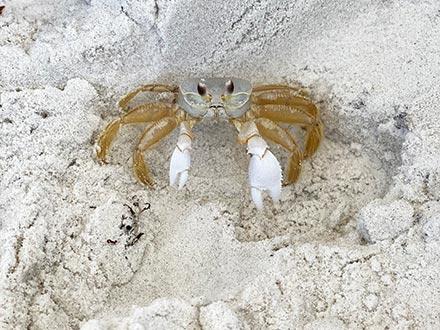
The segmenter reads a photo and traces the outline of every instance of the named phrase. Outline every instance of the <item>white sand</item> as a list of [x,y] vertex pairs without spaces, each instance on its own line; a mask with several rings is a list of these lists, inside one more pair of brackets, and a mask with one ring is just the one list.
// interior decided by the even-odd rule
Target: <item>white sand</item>
[[[245,1],[166,0],[16,1],[7,1],[0,23],[0,327],[7,329],[307,329],[376,328],[423,329],[440,327],[440,5],[439,1],[327,1],[323,0]],[[131,151],[140,128],[125,128],[111,152],[110,165],[100,167],[94,156],[94,143],[100,130],[117,115],[116,100],[131,88],[146,82],[176,83],[187,76],[240,76],[258,83],[299,81],[308,87],[322,111],[327,137],[316,156],[305,164],[301,180],[294,186],[284,187],[281,205],[276,210],[268,204],[263,214],[257,214],[249,200],[246,175],[248,159],[242,146],[236,145],[234,130],[225,123],[207,122],[197,127],[190,181],[181,193],[167,186],[168,163],[176,140],[175,134],[147,156],[159,187],[153,192],[137,184],[131,171]],[[133,218],[125,205],[152,203],[150,209]],[[285,163],[285,152],[274,147],[274,153]]]

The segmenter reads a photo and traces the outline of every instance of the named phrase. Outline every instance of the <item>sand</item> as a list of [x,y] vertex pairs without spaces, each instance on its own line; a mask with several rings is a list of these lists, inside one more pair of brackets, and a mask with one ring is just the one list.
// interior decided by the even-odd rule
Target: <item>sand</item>
[[[0,328],[9,329],[355,329],[367,328],[432,329],[440,327],[440,3],[436,1],[341,1],[309,0],[287,1],[150,0],[29,1],[6,1],[0,22]],[[305,163],[299,183],[283,187],[281,204],[274,207],[267,200],[265,210],[258,214],[250,201],[247,179],[248,158],[244,147],[236,144],[235,130],[225,122],[204,122],[196,128],[188,186],[180,192],[168,186],[168,163],[177,138],[176,133],[147,155],[158,187],[148,190],[137,183],[131,171],[131,153],[141,127],[124,128],[112,149],[108,165],[101,166],[95,158],[95,141],[101,129],[119,113],[115,102],[130,89],[148,82],[176,83],[191,76],[235,76],[249,79],[254,83],[302,83],[321,110],[327,135],[315,157]],[[284,165],[287,155],[274,145],[272,150]]]

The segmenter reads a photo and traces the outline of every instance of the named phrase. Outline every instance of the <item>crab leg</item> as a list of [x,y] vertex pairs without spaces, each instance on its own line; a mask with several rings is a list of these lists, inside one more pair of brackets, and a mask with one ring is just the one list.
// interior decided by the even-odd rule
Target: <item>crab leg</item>
[[143,154],[146,150],[150,148],[165,137],[175,129],[179,123],[179,119],[176,117],[165,117],[154,122],[148,127],[145,130],[140,139],[137,147],[134,152],[133,159],[133,165],[134,171],[139,181],[146,185],[153,186],[154,182],[151,176],[150,171],[145,161]]
[[302,96],[307,97],[309,96],[308,92],[299,86],[295,86],[279,84],[269,84],[265,85],[258,85],[253,87],[251,91],[255,94],[258,94],[266,92],[272,93],[275,92],[281,92],[288,93],[291,95],[298,95]]
[[[315,105],[308,100],[308,104],[302,101],[296,106],[290,105],[294,103],[294,101],[288,104],[288,99],[280,98],[269,103],[269,101],[261,102],[265,105],[255,105],[251,107],[252,116],[259,118],[266,118],[276,122],[291,124],[301,124],[305,126],[307,131],[306,135],[305,144],[304,159],[308,158],[315,153],[323,136],[323,122],[318,118],[319,112]],[[284,101],[287,103],[282,103]]]
[[121,98],[119,102],[119,106],[122,110],[126,110],[129,102],[138,94],[142,92],[153,92],[162,93],[167,92],[172,93],[176,93],[178,89],[178,87],[173,85],[155,84],[149,84],[138,87],[137,89],[136,89],[130,92]]
[[190,166],[191,159],[190,158],[191,142],[192,144],[193,135],[191,131],[194,122],[189,121],[185,121],[180,124],[180,132],[177,144],[171,158],[170,164],[169,177],[171,186],[176,186],[180,189],[182,189],[186,182],[188,178],[188,173]]
[[294,109],[303,113],[310,118],[315,119],[318,117],[319,113],[318,108],[309,100],[303,97],[295,95],[291,95],[282,91],[278,92],[265,93],[258,95],[253,95],[253,103],[259,105],[276,105],[289,108],[289,107]]
[[303,156],[301,151],[299,147],[292,134],[288,130],[283,128],[272,121],[268,119],[264,118],[259,118],[254,121],[258,129],[258,130],[263,137],[275,143],[280,145],[290,152],[290,155],[288,163],[287,175],[286,182],[287,184],[295,182],[298,178],[301,170],[301,164]]
[[263,201],[262,192],[267,191],[274,202],[279,200],[281,192],[281,185],[282,177],[281,168],[278,161],[275,157],[269,150],[267,144],[260,134],[255,123],[251,121],[245,122],[243,123],[237,120],[233,121],[233,122],[239,132],[238,138],[240,143],[247,143],[247,151],[251,156],[249,164],[249,181],[252,199],[256,206],[260,211],[263,207]]
[[106,156],[110,147],[120,128],[126,124],[145,123],[158,120],[164,117],[172,116],[176,113],[177,109],[176,107],[162,103],[149,103],[137,107],[125,114],[121,117],[110,122],[100,136],[97,145],[97,156],[99,160],[105,163]]
[[304,154],[304,158],[308,158],[310,157],[315,153],[319,146],[321,140],[322,140],[324,133],[324,129],[322,121],[318,120],[320,121],[315,122],[314,125],[308,127],[307,130],[305,149]]
[[268,118],[274,121],[289,123],[294,124],[292,123],[308,126],[312,124],[314,120],[313,117],[297,108],[291,107],[287,105],[277,105],[271,104],[261,105],[255,104],[251,106],[251,111],[254,117],[258,118],[260,117],[264,118]]

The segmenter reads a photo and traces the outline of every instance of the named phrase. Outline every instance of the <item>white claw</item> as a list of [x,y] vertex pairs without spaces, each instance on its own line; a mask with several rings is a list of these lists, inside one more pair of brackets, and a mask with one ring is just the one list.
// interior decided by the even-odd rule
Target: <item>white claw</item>
[[182,189],[187,181],[188,177],[188,173],[190,166],[190,158],[191,138],[185,134],[181,134],[179,138],[177,145],[172,155],[170,163],[170,169],[169,173],[170,183],[171,186],[176,186],[180,189]]
[[262,210],[263,208],[263,202],[262,191],[256,188],[252,187],[251,188],[251,195],[252,199],[258,210]]
[[249,164],[249,182],[251,189],[251,196],[256,206],[260,211],[263,207],[263,201],[262,192],[267,191],[269,195],[275,203],[279,201],[281,193],[282,171],[279,163],[275,156],[269,151],[266,143],[260,136],[255,136],[248,140],[248,153],[252,155]]
[[187,181],[189,174],[188,175],[188,170],[184,170],[186,171],[181,172],[180,176],[179,181],[178,189],[181,190],[183,188]]

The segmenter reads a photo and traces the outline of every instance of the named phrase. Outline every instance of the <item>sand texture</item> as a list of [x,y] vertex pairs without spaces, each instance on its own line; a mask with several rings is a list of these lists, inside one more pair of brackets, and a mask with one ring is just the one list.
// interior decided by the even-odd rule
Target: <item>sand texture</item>
[[[440,329],[440,1],[399,0],[341,1],[311,0],[77,0],[6,1],[0,21],[0,329]],[[281,203],[274,207],[267,200],[265,210],[257,213],[250,200],[247,179],[248,158],[244,146],[237,144],[234,128],[224,121],[205,121],[195,128],[190,179],[182,192],[168,186],[169,161],[177,139],[176,132],[146,155],[157,183],[154,191],[137,184],[132,172],[132,152],[142,126],[124,127],[112,148],[107,166],[97,163],[94,145],[101,129],[120,114],[116,101],[133,87],[149,82],[176,83],[188,77],[239,76],[257,83],[302,83],[322,112],[326,137],[316,155],[306,162],[298,184],[283,187]],[[273,152],[284,166],[288,155],[281,149],[271,145]],[[149,95],[140,97],[139,101],[152,100]]]

